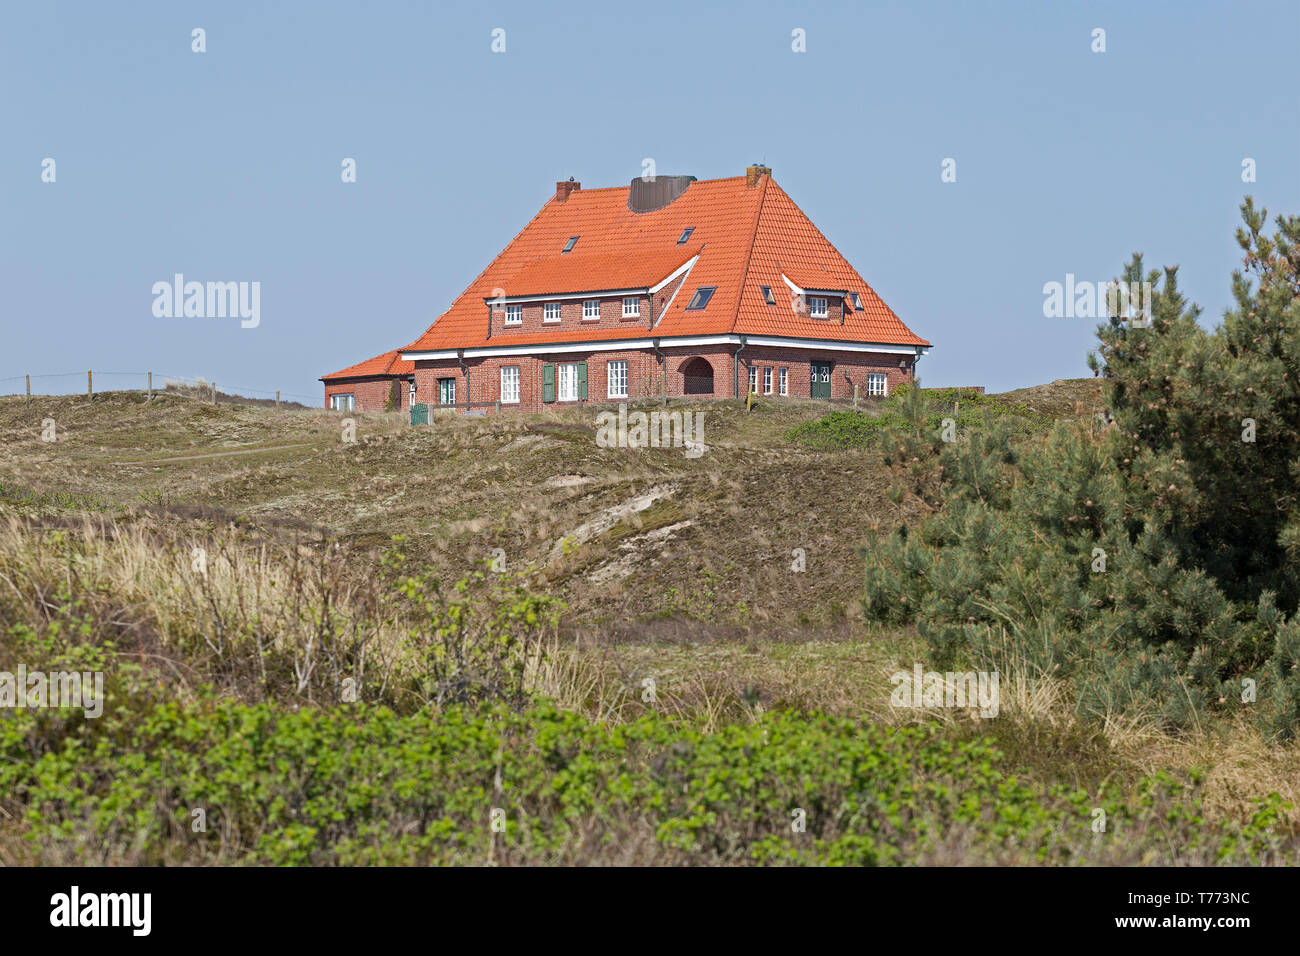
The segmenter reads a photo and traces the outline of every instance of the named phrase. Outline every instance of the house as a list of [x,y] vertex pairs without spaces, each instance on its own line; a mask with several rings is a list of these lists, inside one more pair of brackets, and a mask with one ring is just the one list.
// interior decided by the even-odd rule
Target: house
[[583,190],[578,181],[558,182],[554,196],[422,336],[405,346],[323,378],[327,406],[371,412],[420,404],[510,408],[536,412],[546,407],[669,396],[740,398],[750,391],[775,397],[840,398],[883,395],[914,376],[916,363],[932,346],[899,319],[773,179],[768,166],[750,166],[745,176],[708,180],[682,175],[633,180],[629,186]]

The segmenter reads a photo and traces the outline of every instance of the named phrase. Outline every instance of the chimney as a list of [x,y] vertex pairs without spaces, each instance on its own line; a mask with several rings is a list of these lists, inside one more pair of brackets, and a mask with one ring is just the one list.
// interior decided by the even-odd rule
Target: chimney
[[766,175],[770,176],[772,171],[770,167],[759,165],[751,165],[747,167],[747,186],[752,187],[756,185],[762,175]]
[[566,202],[572,192],[581,189],[581,183],[574,181],[573,176],[566,182],[557,182],[555,198],[557,202]]

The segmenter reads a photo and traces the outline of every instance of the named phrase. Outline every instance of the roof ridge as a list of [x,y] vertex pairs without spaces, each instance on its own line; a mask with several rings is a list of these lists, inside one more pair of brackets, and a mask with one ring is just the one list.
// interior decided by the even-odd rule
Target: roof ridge
[[767,196],[768,185],[771,181],[771,176],[769,172],[763,176],[762,192],[759,197],[752,231],[737,299],[735,313],[732,318],[730,331],[734,332],[739,321],[740,311],[747,285],[752,264],[753,255],[763,211]]

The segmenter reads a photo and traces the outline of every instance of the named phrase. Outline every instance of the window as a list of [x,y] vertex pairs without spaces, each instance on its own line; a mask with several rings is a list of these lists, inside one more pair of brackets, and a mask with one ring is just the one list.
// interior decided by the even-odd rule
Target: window
[[640,313],[640,299],[637,297],[625,297],[622,301],[622,314],[624,318],[635,317],[639,317]]
[[783,396],[788,396],[788,368],[781,368],[779,371],[779,394]]
[[558,401],[576,401],[579,397],[578,367],[577,363],[558,364]]
[[559,302],[549,302],[544,304],[544,322],[559,322],[561,318],[561,306]]
[[570,236],[562,250],[562,254],[566,254],[571,251],[580,237],[575,235],[575,236]]
[[811,317],[827,317],[828,313],[827,301],[827,297],[814,297],[809,298],[810,310]]
[[438,378],[439,388],[439,396],[440,404],[445,405],[454,405],[456,402],[456,380],[453,378]]
[[353,410],[354,404],[354,393],[337,393],[331,396],[330,403],[331,410],[348,411]]
[[520,402],[520,366],[505,366],[500,369],[500,401],[504,404],[514,404]]
[[885,373],[868,373],[868,383],[867,394],[874,396],[886,396],[887,380]]
[[505,325],[514,325],[522,323],[522,305],[518,304],[506,305]]
[[626,398],[628,394],[628,365],[626,359],[607,362],[607,398]]
[[764,285],[760,287],[764,302],[768,305],[774,305],[777,303],[771,287],[767,285]]
[[600,304],[599,300],[586,300],[583,304],[583,320],[598,320],[600,317]]
[[716,287],[698,287],[685,309],[688,311],[705,309],[716,289],[717,288]]
[[852,292],[850,293],[853,309],[861,310],[862,306],[860,294],[856,292]]
[[768,395],[772,394],[773,388],[773,369],[766,366],[763,370],[763,378],[764,394]]
[[757,367],[751,366],[748,371],[749,385],[749,393],[756,393],[757,389]]
[[684,230],[677,242],[678,245],[685,244],[689,239],[694,231],[695,227],[689,227],[684,229]]
[[409,405],[414,406],[416,403],[416,399],[417,393],[415,380],[413,378],[409,384]]

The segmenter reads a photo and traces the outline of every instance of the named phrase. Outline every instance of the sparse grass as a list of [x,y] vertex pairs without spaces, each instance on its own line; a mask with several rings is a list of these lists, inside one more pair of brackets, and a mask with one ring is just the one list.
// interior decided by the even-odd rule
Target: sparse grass
[[[677,449],[601,449],[593,440],[594,409],[477,419],[439,417],[432,427],[410,428],[401,415],[356,415],[358,443],[343,444],[335,412],[212,405],[167,393],[149,405],[129,396],[0,401],[0,519],[0,641],[46,639],[54,619],[69,642],[38,645],[59,653],[102,654],[142,711],[174,700],[205,713],[209,695],[274,708],[339,708],[338,683],[364,660],[366,686],[403,714],[423,713],[429,701],[413,691],[410,623],[378,591],[383,554],[400,533],[410,558],[451,582],[485,565],[499,548],[510,574],[569,606],[557,630],[540,630],[517,651],[524,686],[605,733],[663,720],[671,733],[729,734],[779,715],[825,715],[889,732],[919,727],[953,744],[997,746],[999,766],[1041,793],[1061,786],[1096,797],[1117,787],[1141,823],[1132,845],[1068,839],[1070,858],[1102,862],[1215,862],[1204,845],[1161,856],[1146,843],[1139,792],[1153,773],[1179,780],[1173,800],[1208,832],[1247,825],[1270,794],[1278,793],[1277,838],[1285,841],[1300,801],[1300,746],[1267,742],[1242,722],[1216,721],[1175,738],[1137,715],[1084,724],[1062,683],[1020,661],[1000,662],[1001,712],[995,720],[943,708],[905,710],[890,706],[891,674],[927,658],[915,633],[862,622],[859,544],[909,517],[908,506],[890,503],[879,452],[870,445],[814,449],[787,441],[788,432],[825,418],[826,403],[760,401],[751,413],[735,402],[704,403],[707,455],[689,460]],[[659,837],[660,819],[624,807],[591,830],[573,831],[543,853],[518,843],[500,847],[498,860],[592,862],[753,862],[748,850],[686,850]],[[71,818],[63,842],[42,841],[13,795],[0,812],[0,862],[145,861],[134,843],[102,840]],[[1028,861],[1024,855],[990,846],[979,821],[953,821],[946,838],[909,849],[912,862]],[[1009,404],[1018,416],[1084,417],[1093,382],[1030,391]],[[316,679],[299,680],[305,647],[320,636]],[[618,515],[576,546],[555,548],[604,513]],[[208,550],[208,574],[201,587],[191,571],[192,547]],[[641,511],[626,511],[627,504],[656,486],[673,489]],[[258,448],[256,456],[174,461],[161,459]],[[40,441],[42,418],[57,420],[59,442]]]

